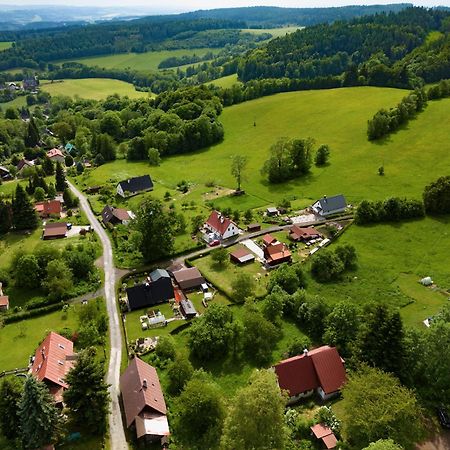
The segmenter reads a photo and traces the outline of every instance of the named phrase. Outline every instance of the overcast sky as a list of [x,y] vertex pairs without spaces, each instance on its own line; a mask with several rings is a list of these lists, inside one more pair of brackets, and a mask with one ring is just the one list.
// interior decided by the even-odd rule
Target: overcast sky
[[[166,0],[163,2],[152,0],[72,0],[68,2],[67,0],[0,0],[0,4],[15,5],[23,6],[28,4],[33,5],[50,5],[81,6],[122,7],[129,8],[134,6],[139,7],[154,11],[190,11],[198,9],[211,9],[224,7],[253,6],[263,5],[268,6],[306,7],[342,6],[350,4],[375,4],[402,3],[402,1],[390,0],[377,0],[373,1],[369,0],[298,0]],[[441,5],[450,6],[450,0],[421,0],[413,1],[403,0],[406,2],[424,6],[434,6]]]

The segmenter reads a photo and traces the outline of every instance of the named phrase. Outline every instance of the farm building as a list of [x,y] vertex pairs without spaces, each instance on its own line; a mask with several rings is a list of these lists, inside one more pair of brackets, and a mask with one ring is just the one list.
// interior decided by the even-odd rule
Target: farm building
[[181,312],[186,319],[190,319],[196,317],[197,313],[197,312],[192,302],[188,299],[184,299],[180,301],[180,308]]
[[291,262],[292,258],[292,254],[284,243],[279,242],[266,246],[264,249],[264,254],[267,264],[272,267],[287,262]]
[[131,178],[130,179],[119,182],[116,189],[117,190],[117,194],[124,198],[143,192],[149,191],[153,190],[154,185],[150,175],[143,175],[143,176]]
[[120,378],[120,387],[124,410],[127,428],[134,429],[136,433],[137,439],[148,443],[160,440],[166,436],[170,435],[166,406],[158,375],[155,368],[135,357]]
[[135,217],[133,213],[124,209],[119,208],[115,208],[112,206],[106,205],[101,214],[103,223],[106,225],[110,222],[112,225],[121,224],[128,225],[129,222]]
[[321,440],[324,445],[327,449],[332,449],[336,448],[337,443],[337,439],[332,430],[327,426],[321,423],[315,425],[310,427],[311,431],[316,438],[316,439]]
[[335,214],[344,212],[347,207],[347,203],[345,198],[342,194],[331,197],[325,196],[314,203],[311,207],[311,209],[314,213],[324,217]]
[[167,271],[161,269],[157,269],[152,272],[145,282],[126,289],[128,301],[128,306],[130,310],[134,310],[145,307],[159,304],[174,298],[174,291],[171,279]]
[[220,212],[216,211],[212,211],[209,218],[205,223],[204,226],[210,234],[208,237],[208,242],[215,240],[225,240],[235,236],[239,235],[239,228],[232,220],[227,217],[223,216]]
[[175,281],[181,289],[186,290],[194,289],[200,287],[205,281],[199,270],[195,267],[190,268],[186,268],[172,272],[173,278],[174,276]]
[[243,247],[239,247],[241,248],[238,248],[230,254],[230,260],[235,263],[240,264],[244,264],[252,262],[254,262],[255,258],[255,256],[247,249]]
[[62,164],[64,163],[65,159],[64,155],[63,155],[62,151],[56,148],[53,148],[47,152],[47,157],[52,160],[51,161],[55,162],[59,162]]
[[58,200],[46,200],[48,201],[39,202],[35,203],[35,209],[38,214],[40,218],[46,218],[53,217],[60,218],[62,210],[62,203]]
[[323,346],[310,351],[305,350],[303,354],[282,361],[274,366],[280,388],[289,392],[289,403],[293,403],[303,398],[310,396],[316,391],[322,400],[326,400],[336,395],[347,379],[343,360],[335,347]]
[[30,374],[47,385],[55,403],[62,404],[63,400],[63,393],[68,387],[65,378],[68,373],[73,367],[76,360],[76,356],[73,351],[73,342],[54,332],[50,332],[36,350],[33,363],[30,369]]
[[63,222],[61,223],[47,223],[44,228],[43,234],[43,238],[44,240],[65,238],[67,235],[67,223]]
[[294,225],[289,229],[289,238],[296,242],[300,241],[307,242],[313,239],[317,239],[323,236],[313,227],[304,227],[304,228]]

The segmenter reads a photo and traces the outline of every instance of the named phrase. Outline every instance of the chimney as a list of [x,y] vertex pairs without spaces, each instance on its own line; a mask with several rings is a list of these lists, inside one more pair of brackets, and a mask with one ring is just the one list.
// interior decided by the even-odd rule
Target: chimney
[[143,379],[142,386],[143,389],[147,389],[148,384],[147,383],[147,379]]
[[324,195],[323,198],[324,202],[327,202],[327,195]]

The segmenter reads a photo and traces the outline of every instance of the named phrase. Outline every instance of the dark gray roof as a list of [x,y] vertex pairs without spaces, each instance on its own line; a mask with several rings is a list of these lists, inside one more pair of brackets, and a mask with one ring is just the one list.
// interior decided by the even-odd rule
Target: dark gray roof
[[347,207],[347,203],[345,198],[342,194],[331,197],[325,197],[319,200],[320,206],[323,212],[325,213],[337,210],[344,209]]
[[120,182],[119,184],[124,192],[134,193],[151,189],[153,188],[153,183],[149,175],[144,175],[142,176],[128,179]]
[[166,270],[162,269],[157,269],[150,273],[150,277],[153,282],[154,282],[160,279],[161,278],[169,278],[170,280],[170,276],[169,274]]
[[197,312],[194,306],[190,300],[188,299],[184,300],[181,300],[180,304],[182,308],[185,315],[188,316],[194,316],[198,313]]
[[131,287],[126,289],[129,306],[131,310],[137,309],[162,303],[170,299],[174,298],[174,292],[172,282],[170,277],[161,276],[156,280],[152,278],[152,282],[148,283],[148,282]]

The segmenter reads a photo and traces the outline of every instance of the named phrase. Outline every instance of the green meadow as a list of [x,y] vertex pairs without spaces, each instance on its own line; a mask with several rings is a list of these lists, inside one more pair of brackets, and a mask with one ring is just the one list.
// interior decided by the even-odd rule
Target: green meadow
[[212,84],[218,87],[225,88],[229,88],[233,86],[234,84],[239,83],[238,79],[237,74],[233,74],[231,75],[225,76],[214,80],[210,82]]
[[13,42],[0,42],[0,51],[6,50],[7,49],[11,47]]
[[90,66],[96,66],[108,69],[125,69],[129,68],[133,70],[141,71],[158,70],[158,66],[160,62],[170,57],[180,57],[186,55],[191,55],[195,54],[201,57],[209,52],[217,53],[220,49],[206,48],[199,48],[195,49],[183,49],[156,51],[141,53],[121,53],[112,55],[93,57],[81,58],[74,60],[70,60]]
[[272,35],[272,38],[277,38],[296,31],[303,27],[291,26],[289,27],[270,28],[268,29],[244,29],[241,31],[245,32],[249,32],[254,34],[258,34],[269,33]]
[[61,95],[66,96],[97,100],[104,100],[108,95],[117,94],[131,98],[137,98],[148,97],[150,93],[136,91],[133,85],[119,80],[103,78],[87,78],[85,79],[69,79],[59,80],[52,83],[43,81],[41,84],[41,89],[49,93],[53,96]]

